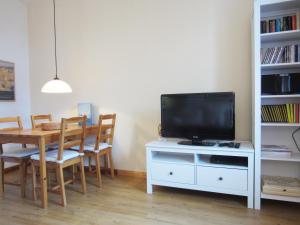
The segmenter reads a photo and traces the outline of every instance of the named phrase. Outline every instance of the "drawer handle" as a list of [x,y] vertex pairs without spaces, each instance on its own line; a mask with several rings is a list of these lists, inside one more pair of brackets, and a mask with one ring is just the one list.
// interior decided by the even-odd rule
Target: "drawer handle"
[[221,181],[224,179],[221,177],[220,176],[218,180]]
[[286,192],[288,190],[284,189],[283,188],[283,192]]
[[169,172],[169,175],[173,175],[173,172]]

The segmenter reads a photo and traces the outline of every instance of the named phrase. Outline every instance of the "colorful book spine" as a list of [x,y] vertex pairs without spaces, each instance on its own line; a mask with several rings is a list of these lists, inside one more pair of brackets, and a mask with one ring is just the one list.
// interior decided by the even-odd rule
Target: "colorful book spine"
[[262,48],[261,51],[261,63],[264,64],[270,64],[287,63],[291,63],[300,62],[300,44],[295,44],[297,45],[280,46],[267,48]]
[[279,17],[275,18],[265,19],[261,21],[261,33],[267,33],[278,32],[294,30],[300,29],[300,12],[298,12],[289,16]]
[[262,122],[277,123],[300,123],[300,104],[294,104],[296,103],[291,104],[287,103],[289,104],[273,105],[263,105],[261,108],[261,118]]

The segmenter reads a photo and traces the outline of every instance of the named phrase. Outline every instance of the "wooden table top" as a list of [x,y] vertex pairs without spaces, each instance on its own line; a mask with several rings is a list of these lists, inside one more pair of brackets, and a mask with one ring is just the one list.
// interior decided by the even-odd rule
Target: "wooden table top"
[[[60,134],[60,130],[46,131],[45,131],[40,128],[34,128],[36,129],[31,129],[15,130],[11,131],[7,130],[0,130],[0,136],[5,137],[10,137],[14,136],[16,137],[20,136],[25,137],[44,137],[56,135]],[[70,126],[66,129],[69,130],[75,130],[80,128],[80,126],[79,126],[73,125],[75,126]],[[88,131],[97,129],[97,126],[93,125],[92,126],[88,126],[87,129]]]

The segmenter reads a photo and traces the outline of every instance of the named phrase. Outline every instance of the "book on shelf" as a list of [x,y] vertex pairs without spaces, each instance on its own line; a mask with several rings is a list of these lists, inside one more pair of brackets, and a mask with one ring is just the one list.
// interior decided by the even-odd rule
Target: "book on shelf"
[[300,11],[298,11],[296,15],[297,19],[297,23],[296,21],[297,25],[296,23],[297,29],[300,29]]
[[267,175],[263,175],[262,178],[262,192],[266,194],[295,197],[300,197],[300,179],[292,177],[273,176]]
[[273,123],[300,123],[300,104],[282,104],[278,105],[262,105],[261,110],[261,118],[262,122]]
[[261,148],[261,156],[264,157],[291,157],[292,153],[292,152],[287,146],[283,145],[262,145]]
[[261,48],[260,57],[261,55],[261,64],[272,64],[287,63],[291,63],[300,62],[300,44],[296,44],[298,45],[293,45],[281,46],[265,48]]
[[299,29],[299,13],[294,14],[289,16],[280,17],[269,19],[265,19],[261,21],[261,32],[262,34],[267,33],[279,32],[286,31],[295,30]]

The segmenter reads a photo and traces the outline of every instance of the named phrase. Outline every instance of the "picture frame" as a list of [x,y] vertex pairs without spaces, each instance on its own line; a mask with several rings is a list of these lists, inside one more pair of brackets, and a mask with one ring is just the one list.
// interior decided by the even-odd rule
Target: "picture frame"
[[11,62],[0,60],[0,101],[15,101],[15,64],[12,62]]

